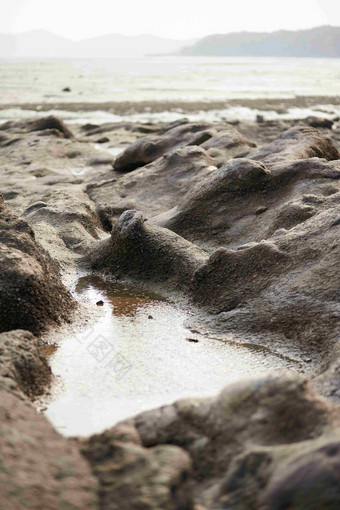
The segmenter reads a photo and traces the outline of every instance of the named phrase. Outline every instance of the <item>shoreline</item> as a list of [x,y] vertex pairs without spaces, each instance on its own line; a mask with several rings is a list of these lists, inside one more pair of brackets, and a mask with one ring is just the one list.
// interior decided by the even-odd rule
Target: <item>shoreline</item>
[[208,111],[228,108],[237,106],[266,111],[275,111],[282,114],[287,112],[288,108],[307,108],[325,105],[332,105],[336,106],[340,105],[340,95],[336,96],[297,96],[289,98],[249,98],[229,99],[217,101],[129,101],[91,102],[58,102],[18,103],[0,103],[0,110],[15,109],[30,110],[42,112],[53,110],[64,110],[74,112],[80,111],[87,112],[100,110],[122,115],[126,115],[145,112],[152,113],[158,113],[166,111],[179,109],[184,113],[191,113],[199,111]]

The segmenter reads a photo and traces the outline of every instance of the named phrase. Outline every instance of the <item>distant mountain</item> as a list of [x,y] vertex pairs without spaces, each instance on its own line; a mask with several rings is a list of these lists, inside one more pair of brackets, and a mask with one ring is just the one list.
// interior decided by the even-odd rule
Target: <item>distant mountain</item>
[[[122,57],[143,56],[149,54],[169,54],[178,52],[183,46],[183,41],[169,39],[165,39],[151,35],[143,35],[132,37],[125,36],[117,34],[110,34],[112,35],[101,36],[81,41],[77,43],[75,48],[77,55],[93,57],[101,56],[110,57]],[[187,44],[192,44],[197,41],[188,41]]]
[[37,57],[41,56],[52,57],[58,57],[66,54],[71,51],[72,51],[73,43],[67,39],[43,30],[35,30],[27,32],[13,35],[9,34],[0,34],[0,57]]
[[0,58],[33,57],[39,58],[46,57],[68,58],[66,57],[81,58],[104,57],[139,57],[149,54],[169,54],[178,53],[184,44],[193,44],[197,40],[182,41],[162,38],[150,35],[143,35],[132,37],[117,34],[113,34],[91,38],[77,42],[69,40],[44,30],[36,30],[19,34],[0,34]]
[[243,32],[231,33],[224,35],[219,34],[206,37],[191,46],[182,48],[180,55],[203,56],[236,56],[301,57],[340,57],[340,27],[322,26],[313,29],[294,31],[289,31],[283,30],[270,33]]

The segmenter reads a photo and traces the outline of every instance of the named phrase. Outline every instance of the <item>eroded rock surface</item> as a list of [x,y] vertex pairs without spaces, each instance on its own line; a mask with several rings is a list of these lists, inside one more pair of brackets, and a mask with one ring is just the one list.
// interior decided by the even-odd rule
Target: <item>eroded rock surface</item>
[[[70,130],[56,118],[0,125],[0,180],[8,207],[0,201],[0,312],[0,347],[0,508],[88,509],[253,510],[314,510],[339,508],[340,438],[339,299],[340,155],[330,137],[338,141],[337,131],[323,123],[319,132],[312,118],[297,127],[292,120],[267,122],[259,118],[256,126],[239,124],[239,130],[225,123],[193,123],[183,120],[165,125],[88,125]],[[74,302],[60,282],[58,271],[76,267],[79,261],[89,263],[95,271],[142,283],[170,297],[181,295],[197,310],[192,324],[222,338],[269,348],[288,355],[313,364],[317,377],[307,383],[304,377],[276,374],[227,386],[217,397],[188,399],[137,416],[89,439],[68,441],[60,437],[29,403],[49,385],[51,375],[36,339],[27,329],[38,334],[48,325],[68,318]],[[114,155],[94,147],[93,142],[101,144],[117,143],[121,149],[133,142],[114,162]]]
[[204,149],[190,146],[174,150],[153,162],[138,169],[118,179],[105,181],[97,184],[90,184],[87,189],[90,198],[98,204],[102,215],[105,211],[109,218],[115,218],[128,209],[137,209],[142,211],[148,218],[168,210],[177,205],[178,201],[195,185],[199,183],[203,178],[216,170],[214,162]]
[[196,246],[170,231],[147,223],[141,213],[134,210],[124,212],[113,226],[110,238],[100,242],[92,251],[89,258],[94,269],[108,272],[119,278],[132,278],[153,284],[157,283],[175,289],[184,289],[190,281],[193,273],[202,263],[206,258],[205,253]]
[[50,134],[62,137],[69,138],[73,138],[73,135],[69,128],[58,118],[52,115],[50,116],[36,119],[32,120],[22,121],[9,121],[1,125],[0,128],[1,131],[7,131],[17,133],[19,132],[24,133],[28,133],[38,131],[44,131],[46,136],[46,130]]
[[302,126],[295,126],[281,134],[276,140],[260,148],[249,152],[248,157],[255,160],[265,161],[269,163],[273,163],[283,160],[292,160],[314,158],[312,157],[324,158],[327,160],[335,160],[339,159],[339,152],[330,138],[321,133],[316,129],[312,127]]
[[31,399],[44,393],[51,382],[52,375],[51,370],[45,357],[42,353],[37,339],[32,333],[22,330],[17,330],[0,334],[0,387],[19,395],[22,393],[26,395]]
[[0,199],[0,329],[1,333],[13,329],[26,329],[38,334],[49,324],[59,322],[68,318],[75,305],[73,298],[61,283],[57,268],[36,244],[33,231],[26,221],[18,217],[7,208],[1,196]]
[[[102,508],[116,508],[116,500],[120,500],[123,508],[139,507],[142,491],[145,495],[145,508],[185,508],[234,508],[238,510],[252,509],[291,508],[295,510],[306,508],[335,508],[338,501],[338,468],[340,457],[338,426],[340,413],[317,396],[303,378],[280,374],[242,382],[226,387],[217,397],[201,399],[184,399],[169,406],[143,413],[134,418],[84,442],[83,451],[101,480]],[[160,460],[162,448],[168,460],[173,456],[171,467],[169,463],[165,474],[163,465],[158,465],[158,474],[153,474],[152,497],[150,502],[150,485],[146,489],[143,475],[148,476],[155,455]],[[134,463],[143,456],[145,468],[142,472],[134,469]],[[166,487],[162,488],[163,499],[160,505],[159,476]],[[172,477],[172,495],[169,499],[169,472]]]
[[92,203],[85,194],[79,191],[75,192],[63,190],[54,190],[41,196],[41,200],[33,201],[24,211],[23,216],[34,229],[35,235],[37,240],[50,255],[57,262],[65,269],[72,264],[73,260],[84,254],[89,247],[94,241],[99,239],[102,228],[99,220]]
[[218,163],[224,157],[233,157],[239,153],[254,146],[254,145],[237,131],[234,127],[227,123],[216,125],[213,127],[207,123],[186,123],[168,129],[163,135],[145,137],[138,140],[126,149],[122,154],[118,156],[114,164],[115,171],[124,172],[128,172],[154,161],[168,152],[177,148],[187,146],[201,146],[211,152],[212,157],[217,157]]
[[96,482],[87,463],[80,453],[76,445],[60,436],[43,416],[37,414],[36,410],[28,403],[21,400],[6,391],[0,390],[0,506],[2,510],[23,510],[29,508],[33,510],[47,509],[52,510],[77,509],[81,510],[97,508]]
[[132,509],[157,510],[161,508],[165,510],[173,510],[177,509],[192,510],[192,499],[189,475],[191,468],[191,461],[189,455],[180,448],[170,445],[161,445],[150,448],[143,447],[134,425],[127,424],[119,426],[100,435],[93,436],[87,441],[82,441],[82,451],[92,467],[94,475],[98,478],[100,486],[100,508],[111,510],[128,510]]

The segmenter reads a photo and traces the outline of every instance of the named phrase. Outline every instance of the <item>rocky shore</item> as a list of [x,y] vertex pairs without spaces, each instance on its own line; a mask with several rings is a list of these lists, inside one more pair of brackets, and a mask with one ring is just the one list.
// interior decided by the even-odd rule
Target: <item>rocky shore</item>
[[[0,507],[4,509],[61,509],[266,510],[335,510],[340,508],[340,270],[340,122],[315,119],[226,123],[190,122],[185,119],[168,124],[113,123],[98,125],[67,126],[56,117],[44,118],[0,124],[0,361]],[[65,439],[31,403],[49,390],[53,376],[43,352],[42,334],[74,321],[83,306],[73,298],[68,285],[79,268],[143,286],[192,307],[191,329],[204,335],[207,331],[221,339],[232,336],[234,343],[258,345],[284,355],[291,355],[314,368],[312,377],[285,372],[259,376],[227,386],[215,397],[182,399],[170,405],[140,414],[90,438]]]

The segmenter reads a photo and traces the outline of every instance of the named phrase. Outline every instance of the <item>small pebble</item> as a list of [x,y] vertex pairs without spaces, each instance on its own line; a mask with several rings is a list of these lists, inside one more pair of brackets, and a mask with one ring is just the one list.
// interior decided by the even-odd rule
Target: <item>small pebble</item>
[[98,306],[103,306],[104,304],[105,303],[101,300],[100,300],[95,304]]
[[332,227],[340,225],[340,216],[338,217],[331,222],[330,226]]
[[198,343],[199,341],[199,340],[192,338],[186,338],[187,341],[193,343]]
[[259,207],[255,212],[256,216],[257,215],[264,213],[266,210],[267,212],[268,207],[266,206],[261,206],[263,207]]
[[153,319],[153,317],[154,316],[150,315],[149,314],[148,319]]

